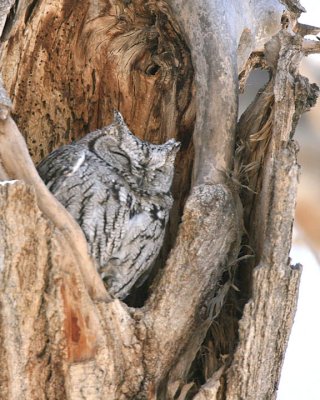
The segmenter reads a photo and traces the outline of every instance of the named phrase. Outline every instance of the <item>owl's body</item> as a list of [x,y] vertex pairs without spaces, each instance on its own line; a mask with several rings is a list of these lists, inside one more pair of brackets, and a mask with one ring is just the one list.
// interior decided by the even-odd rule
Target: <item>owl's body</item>
[[180,145],[172,139],[163,145],[155,145],[144,142],[132,135],[123,121],[121,115],[116,113],[115,122],[109,126],[89,134],[79,141],[56,150],[40,163],[37,170],[49,189],[79,223],[87,239],[92,256],[97,260],[100,275],[107,283],[110,293],[120,298],[126,297],[137,281],[141,281],[148,273],[161,248],[172,202],[170,191],[173,176],[175,155]]

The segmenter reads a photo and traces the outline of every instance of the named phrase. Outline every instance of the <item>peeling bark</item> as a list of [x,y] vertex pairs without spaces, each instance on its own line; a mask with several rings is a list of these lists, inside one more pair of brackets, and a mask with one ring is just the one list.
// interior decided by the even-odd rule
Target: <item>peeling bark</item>
[[[288,255],[291,245],[291,232],[294,215],[296,191],[299,169],[296,159],[296,149],[290,144],[280,149],[275,158],[271,158],[266,162],[264,183],[261,193],[271,196],[267,209],[272,211],[268,219],[263,248],[259,264],[254,269],[252,279],[253,285],[251,298],[245,307],[243,316],[239,325],[239,342],[232,365],[227,374],[227,387],[226,394],[228,399],[237,399],[241,398],[250,399],[262,398],[275,399],[284,355],[288,342],[290,327],[292,326],[297,303],[299,283],[301,274],[301,266],[291,266]],[[272,241],[267,239],[272,237]]]

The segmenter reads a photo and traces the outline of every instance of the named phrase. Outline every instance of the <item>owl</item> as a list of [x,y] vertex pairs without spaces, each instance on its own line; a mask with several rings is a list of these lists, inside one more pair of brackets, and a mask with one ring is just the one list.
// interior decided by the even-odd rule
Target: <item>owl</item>
[[150,144],[134,136],[127,127],[120,113],[115,111],[113,124],[91,133],[80,140],[55,150],[37,166],[39,174],[49,189],[75,219],[82,229],[86,237],[91,255],[96,259],[100,275],[107,285],[110,294],[121,299],[127,297],[133,287],[142,283],[149,273],[162,245],[166,226],[173,201],[170,191],[174,172],[174,160],[181,144],[172,139],[161,145]]

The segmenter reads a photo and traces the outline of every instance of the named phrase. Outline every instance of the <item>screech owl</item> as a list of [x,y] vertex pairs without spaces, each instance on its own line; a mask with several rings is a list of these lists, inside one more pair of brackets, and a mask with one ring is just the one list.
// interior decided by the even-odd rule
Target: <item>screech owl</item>
[[173,201],[170,191],[174,170],[174,160],[181,144],[172,139],[161,145],[150,144],[139,139],[132,134],[126,125],[120,113],[115,112],[114,121],[111,125],[88,134],[79,141],[64,146],[54,151],[38,165],[37,169],[48,188],[76,220],[84,232],[92,255],[99,265],[99,273],[106,283],[111,294],[121,299],[125,298],[136,283],[147,277],[152,265],[160,250],[164,238],[165,228]]

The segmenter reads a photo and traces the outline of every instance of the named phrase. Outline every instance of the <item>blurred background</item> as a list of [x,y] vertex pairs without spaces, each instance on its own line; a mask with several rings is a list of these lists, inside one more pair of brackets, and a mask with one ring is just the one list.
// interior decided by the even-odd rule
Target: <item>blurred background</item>
[[[283,367],[278,394],[278,400],[320,400],[320,369],[319,365],[320,353],[320,314],[319,310],[320,302],[320,172],[320,100],[318,99],[316,106],[302,116],[296,132],[296,138],[300,146],[300,152],[298,158],[301,168],[300,182],[298,190],[298,194],[292,251],[291,256],[293,263],[299,263],[303,264],[303,270],[299,293],[298,307]],[[320,86],[320,55],[314,55],[304,58],[299,72]],[[305,7],[307,12],[301,16],[299,22],[320,27],[320,0],[300,0],[301,4]],[[317,40],[315,36],[311,39]]]
[[[299,142],[300,149],[298,160],[301,166],[300,182],[299,186],[292,249],[291,254],[292,264],[303,264],[303,270],[299,294],[298,307],[283,367],[277,400],[320,400],[320,368],[319,364],[320,354],[320,259],[320,100],[318,99],[316,106],[302,116],[296,131],[295,138]],[[267,72],[256,70],[250,75],[244,95],[240,95],[240,113],[246,108],[248,104],[255,96],[258,90],[267,80]],[[313,55],[303,59],[299,72],[320,86],[320,55]],[[302,23],[316,26],[320,26],[320,0],[299,0],[306,10],[299,20]],[[309,39],[317,40],[315,36]]]

